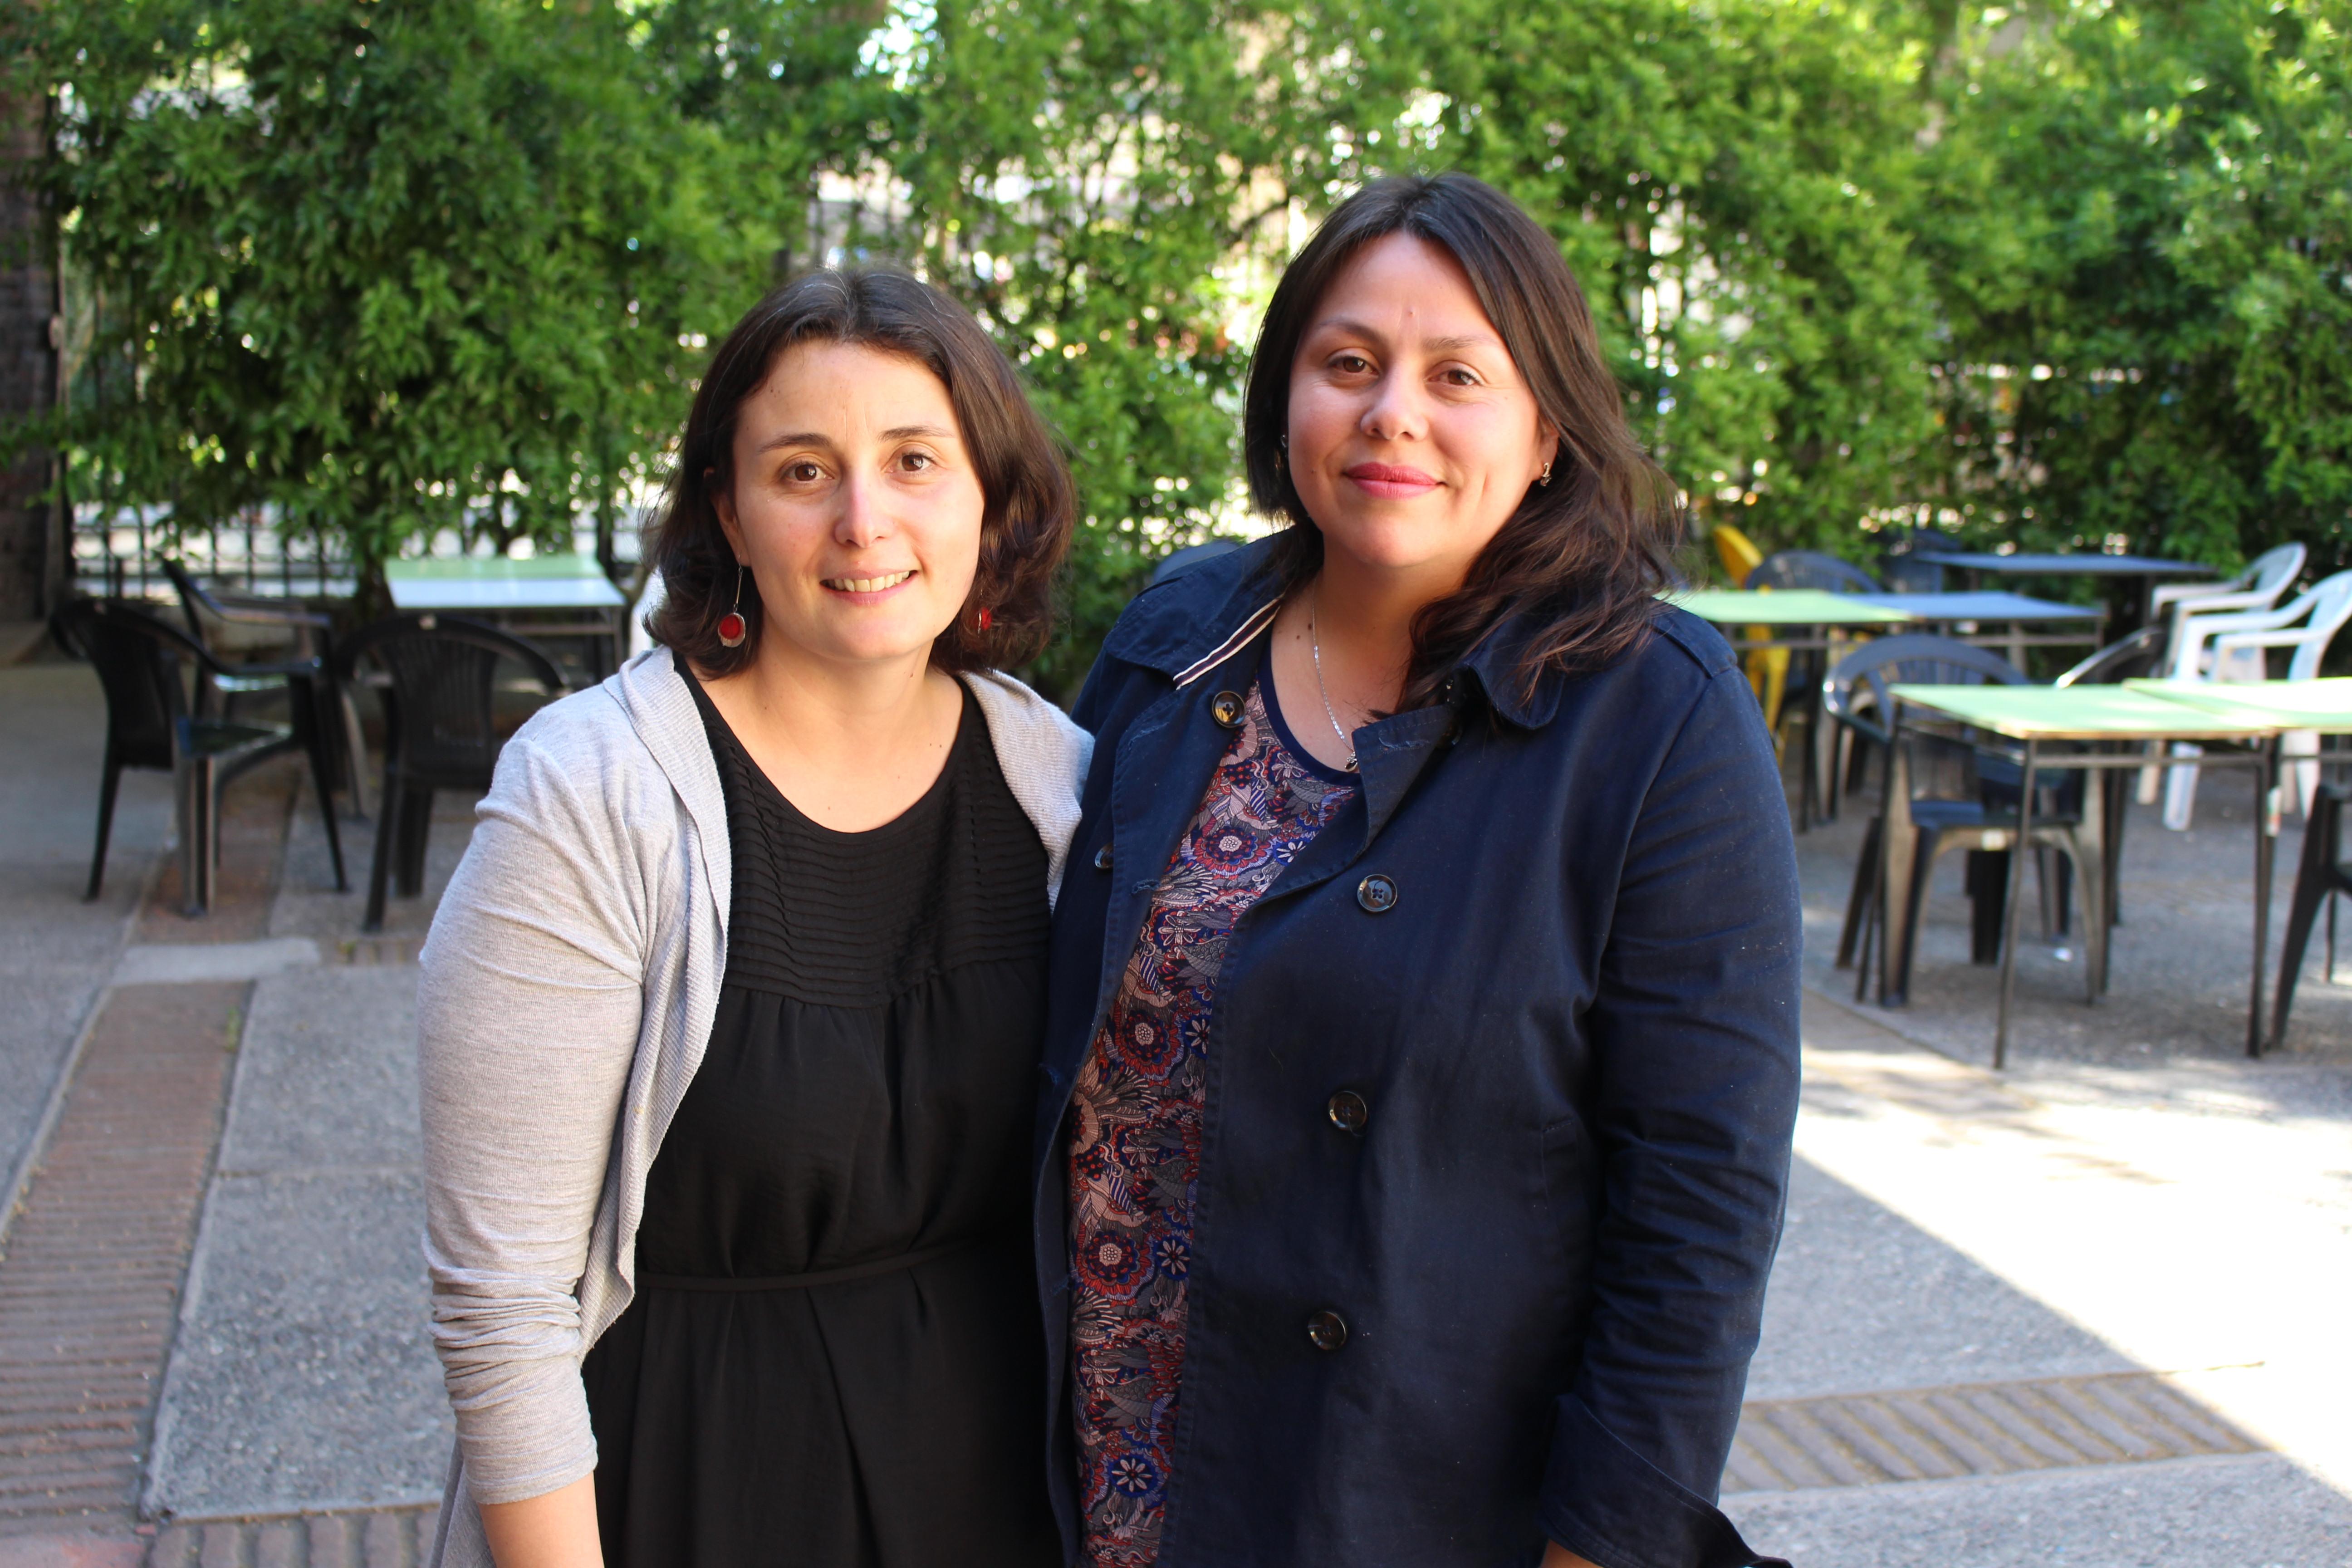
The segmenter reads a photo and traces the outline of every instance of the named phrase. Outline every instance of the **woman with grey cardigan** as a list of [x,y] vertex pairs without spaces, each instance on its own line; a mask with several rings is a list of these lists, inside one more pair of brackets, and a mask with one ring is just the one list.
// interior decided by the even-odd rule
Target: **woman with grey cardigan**
[[915,279],[880,271],[810,274],[761,302],[720,348],[696,398],[655,549],[667,595],[652,628],[661,647],[538,715],[511,740],[425,952],[420,1008],[434,1330],[459,1430],[435,1561],[465,1568],[693,1568],[783,1560],[813,1567],[1060,1563],[1044,1483],[1042,1336],[1029,1265],[1026,1173],[1050,900],[1058,888],[1090,742],[1060,711],[994,668],[1033,658],[1046,636],[1048,584],[1073,526],[1070,480],[1008,363],[964,311]]

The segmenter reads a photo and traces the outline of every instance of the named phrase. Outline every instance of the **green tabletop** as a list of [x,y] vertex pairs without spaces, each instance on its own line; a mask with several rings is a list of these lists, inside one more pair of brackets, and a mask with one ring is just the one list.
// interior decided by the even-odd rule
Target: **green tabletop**
[[529,558],[496,557],[425,558],[389,561],[384,568],[387,580],[428,581],[458,581],[603,578],[604,572],[593,557],[580,553],[538,554]]
[[2223,682],[2146,679],[2125,681],[2126,689],[2196,708],[2201,711],[2268,723],[2281,729],[2315,730],[2333,733],[2352,733],[2352,679],[2333,678],[2298,681]]
[[1880,626],[1904,624],[1916,618],[1908,611],[1858,601],[1856,597],[1816,589],[1790,588],[1774,590],[1697,590],[1665,595],[1668,602],[1713,624],[1785,626]]
[[593,611],[606,614],[626,607],[627,601],[605,577],[593,557],[569,552],[527,558],[432,558],[386,563],[386,585],[395,608],[405,611],[441,610],[484,614],[520,611]]
[[1888,688],[1894,697],[2014,740],[2239,739],[2265,737],[2284,727],[2276,718],[2220,713],[2127,687],[2103,685],[2070,687],[1984,685],[1973,686],[1900,683]]

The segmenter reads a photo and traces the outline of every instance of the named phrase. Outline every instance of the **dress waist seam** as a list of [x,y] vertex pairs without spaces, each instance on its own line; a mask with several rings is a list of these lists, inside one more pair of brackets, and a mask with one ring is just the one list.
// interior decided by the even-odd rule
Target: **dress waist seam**
[[799,1289],[857,1280],[901,1271],[982,1246],[994,1237],[979,1236],[918,1248],[889,1258],[836,1268],[793,1275],[759,1277],[648,1275],[639,1278],[639,1288],[693,1291],[738,1292]]

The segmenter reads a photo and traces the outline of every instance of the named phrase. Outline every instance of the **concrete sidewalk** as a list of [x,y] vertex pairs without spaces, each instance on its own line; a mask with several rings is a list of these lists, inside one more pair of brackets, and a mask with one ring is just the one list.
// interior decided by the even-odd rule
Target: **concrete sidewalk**
[[2352,1177],[2343,1168],[2352,1108],[2344,1074],[2306,1065],[2205,1063],[2126,1073],[2056,1062],[2003,1079],[1949,1059],[1835,1002],[1812,996],[1806,1006],[1807,1079],[1790,1212],[1724,1503],[1756,1544],[1811,1568],[2198,1563],[2340,1568],[2352,1558],[2352,1349],[2340,1327],[2352,1288]]

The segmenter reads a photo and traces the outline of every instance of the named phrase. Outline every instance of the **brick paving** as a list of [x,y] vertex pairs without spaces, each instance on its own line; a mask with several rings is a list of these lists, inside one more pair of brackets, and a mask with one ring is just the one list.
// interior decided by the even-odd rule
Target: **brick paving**
[[[221,1137],[237,1037],[253,987],[240,980],[118,984],[102,993],[46,1144],[14,1212],[0,1218],[0,1568],[129,1568],[134,1564],[413,1568],[429,1554],[436,1510],[412,1507],[279,1519],[142,1525],[135,1512],[199,1215]],[[287,763],[232,788],[224,805],[222,860],[214,910],[201,921],[180,916],[176,858],[166,857],[131,927],[137,944],[247,943],[265,934],[284,863],[299,769]],[[414,957],[415,938],[344,944],[341,962],[398,963]],[[121,863],[111,875],[138,877],[144,868]]]
[[149,1568],[415,1568],[429,1558],[438,1509],[430,1507],[322,1514],[274,1519],[211,1521],[173,1525],[158,1533],[145,1561]]
[[2258,1451],[2260,1446],[2156,1373],[2132,1373],[2083,1377],[2063,1377],[1819,1398],[1749,1402],[1745,1406],[1723,1485],[1725,1494],[1939,1479]]
[[123,987],[104,1001],[49,1142],[0,1255],[0,1527],[18,1533],[43,1519],[66,1523],[125,1513],[135,1504],[148,1436],[203,1194],[220,1130],[236,1022],[249,986],[217,984]]

